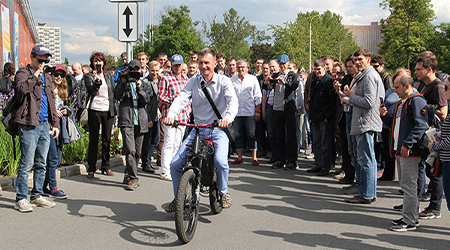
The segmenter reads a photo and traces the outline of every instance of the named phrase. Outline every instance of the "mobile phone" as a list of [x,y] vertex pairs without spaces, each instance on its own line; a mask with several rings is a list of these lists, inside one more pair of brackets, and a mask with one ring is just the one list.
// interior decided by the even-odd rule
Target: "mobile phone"
[[277,84],[278,83],[278,79],[269,79],[269,83],[273,84]]
[[381,107],[384,107],[384,99],[380,97],[380,101]]
[[97,73],[102,73],[102,65],[98,64],[96,64],[96,69]]

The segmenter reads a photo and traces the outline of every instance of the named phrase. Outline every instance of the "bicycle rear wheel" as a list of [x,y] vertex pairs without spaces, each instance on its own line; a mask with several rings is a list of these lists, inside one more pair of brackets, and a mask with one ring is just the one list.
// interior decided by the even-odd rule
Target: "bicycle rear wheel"
[[185,172],[182,176],[178,189],[176,199],[175,220],[176,228],[176,232],[179,240],[184,243],[188,243],[193,237],[195,232],[198,220],[199,212],[199,202],[196,192],[198,192],[198,185],[194,171],[192,169]]

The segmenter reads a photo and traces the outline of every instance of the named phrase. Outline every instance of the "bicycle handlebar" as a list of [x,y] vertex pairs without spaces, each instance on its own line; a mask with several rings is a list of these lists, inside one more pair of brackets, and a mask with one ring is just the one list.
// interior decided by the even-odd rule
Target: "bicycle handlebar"
[[193,124],[183,123],[176,120],[174,120],[174,122],[172,126],[177,127],[179,125],[190,127],[208,128],[218,127],[218,122],[216,120],[212,123],[204,124]]

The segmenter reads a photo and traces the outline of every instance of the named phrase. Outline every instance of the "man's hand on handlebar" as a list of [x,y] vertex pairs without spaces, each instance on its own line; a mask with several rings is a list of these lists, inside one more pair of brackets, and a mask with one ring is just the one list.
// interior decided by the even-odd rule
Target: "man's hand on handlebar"
[[221,119],[220,121],[219,119],[218,128],[225,128],[229,126],[230,122],[229,120],[225,119]]
[[174,118],[170,117],[165,117],[163,121],[164,124],[170,126],[168,125],[173,125],[174,121]]

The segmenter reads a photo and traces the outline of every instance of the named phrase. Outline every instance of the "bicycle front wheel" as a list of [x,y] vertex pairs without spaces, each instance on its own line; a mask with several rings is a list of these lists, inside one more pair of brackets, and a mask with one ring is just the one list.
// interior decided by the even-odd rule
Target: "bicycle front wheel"
[[199,212],[199,204],[198,197],[196,192],[199,192],[198,185],[194,171],[192,169],[185,172],[182,176],[178,189],[176,199],[175,220],[176,228],[176,232],[179,240],[184,243],[188,243],[193,237],[195,232],[198,220]]

